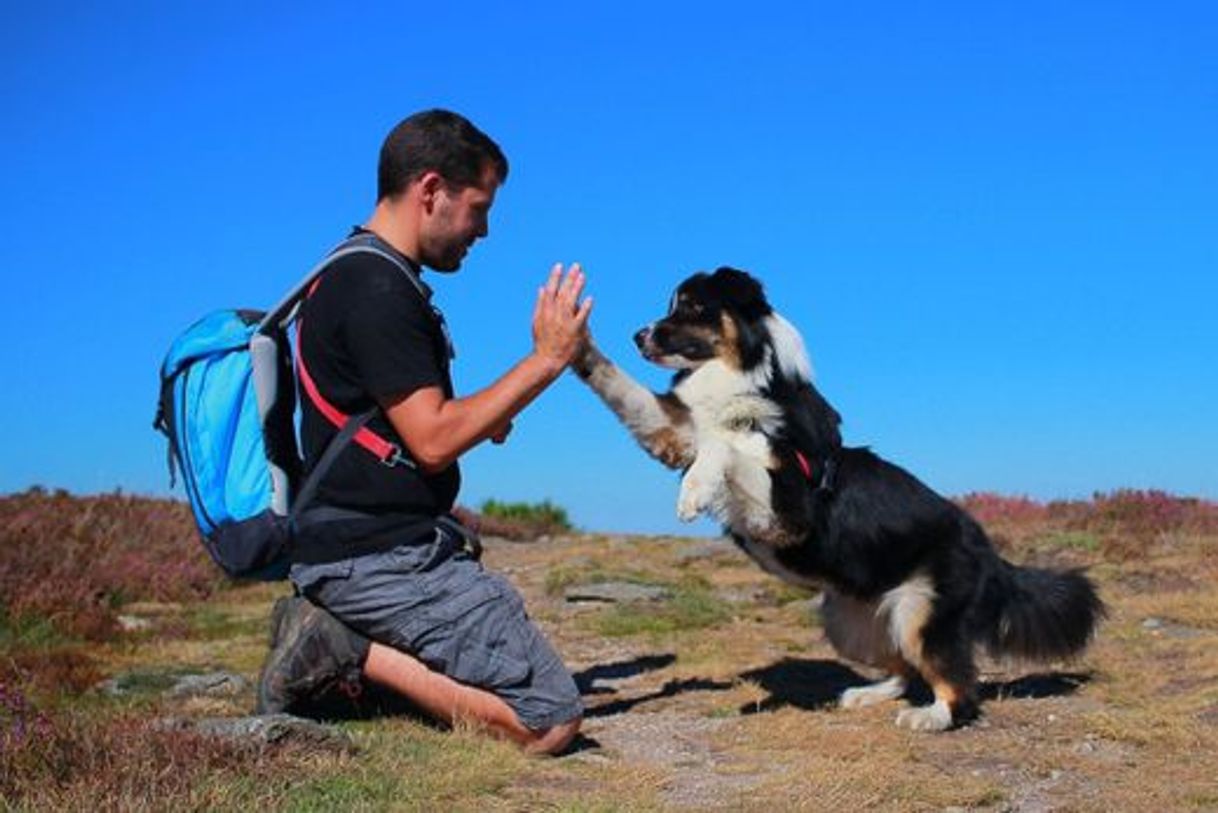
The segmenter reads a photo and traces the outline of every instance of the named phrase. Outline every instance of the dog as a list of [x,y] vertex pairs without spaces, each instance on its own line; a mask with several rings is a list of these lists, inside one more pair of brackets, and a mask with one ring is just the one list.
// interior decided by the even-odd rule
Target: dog
[[646,451],[670,468],[683,471],[676,514],[686,522],[705,512],[719,521],[738,546],[767,571],[792,584],[823,589],[822,612],[827,638],[842,657],[881,669],[886,677],[872,684],[848,689],[839,697],[842,708],[859,708],[903,697],[911,680],[921,677],[933,693],[932,704],[901,709],[896,725],[918,731],[941,731],[967,723],[978,716],[976,647],[996,656],[1043,662],[1077,655],[1087,646],[1106,610],[1093,585],[1080,569],[1059,571],[1018,566],[1000,558],[981,526],[959,507],[870,449],[842,446],[839,415],[813,385],[811,364],[799,332],[770,306],[761,284],[746,272],[726,267],[684,279],[673,294],[667,314],[633,336],[645,359],[675,371],[671,391],[658,395],[632,380],[589,340],[574,363],[574,370],[609,407]]

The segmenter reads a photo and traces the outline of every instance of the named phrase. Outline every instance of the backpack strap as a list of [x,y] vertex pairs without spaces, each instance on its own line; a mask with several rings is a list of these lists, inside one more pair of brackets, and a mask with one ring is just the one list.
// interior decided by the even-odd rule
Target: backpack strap
[[347,239],[338,245],[310,270],[308,274],[273,308],[267,312],[259,324],[258,333],[270,333],[285,329],[295,320],[300,305],[311,291],[316,281],[329,266],[341,259],[359,253],[370,253],[378,255],[392,263],[403,273],[425,301],[430,301],[430,290],[418,277],[417,273],[399,258],[375,245],[379,238],[372,234],[361,233]]
[[[344,431],[353,419],[324,398],[304,363],[300,340],[304,320],[298,319],[300,306],[316,288],[323,273],[338,260],[360,253],[374,254],[390,262],[402,272],[424,301],[430,301],[430,292],[410,266],[399,258],[375,245],[379,238],[369,233],[361,233],[345,240],[323,258],[259,323],[258,334],[284,331],[296,320],[295,367],[304,392],[321,414],[339,431],[323,453],[323,458],[336,456],[338,451],[349,442],[354,442],[371,453],[382,463],[389,466],[402,465],[415,466],[398,444],[390,442],[363,425],[375,412],[375,408],[361,417],[362,421],[349,432]],[[447,342],[448,334],[434,307],[432,311],[438,320]],[[320,461],[308,479],[321,468]]]
[[371,453],[382,463],[388,466],[403,465],[415,467],[414,462],[404,455],[399,445],[386,440],[363,425],[376,410],[372,410],[360,416],[363,420],[348,433],[355,419],[342,412],[323,396],[308,371],[301,350],[301,338],[303,330],[303,319],[299,319],[297,325],[295,355],[297,373],[303,390],[314,405],[330,423],[341,431],[327,448],[323,460],[342,437],[344,446],[350,440]]
[[351,442],[354,437],[364,426],[374,413],[374,409],[349,418],[327,445],[321,457],[307,477],[293,500],[289,515],[291,523],[295,525],[298,521],[302,511],[310,504],[322,478],[337,458],[339,452]]

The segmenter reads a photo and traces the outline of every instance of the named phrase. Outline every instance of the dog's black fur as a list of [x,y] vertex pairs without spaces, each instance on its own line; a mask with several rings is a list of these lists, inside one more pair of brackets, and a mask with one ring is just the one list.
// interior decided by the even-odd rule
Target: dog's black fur
[[[780,417],[760,420],[739,437],[762,432],[769,455],[758,461],[733,450],[722,473],[727,496],[742,489],[748,465],[768,471],[770,512],[765,522],[743,521],[729,509],[715,511],[739,546],[771,572],[804,585],[814,580],[827,586],[826,629],[841,653],[885,669],[893,676],[886,688],[842,698],[845,705],[866,705],[901,694],[907,678],[920,675],[934,691],[937,708],[903,712],[897,722],[914,729],[937,730],[964,722],[976,714],[974,648],[979,644],[992,654],[1041,661],[1076,655],[1086,646],[1105,610],[1091,582],[1078,570],[1058,571],[1018,566],[1001,559],[975,519],[901,468],[862,448],[842,446],[839,415],[813,385],[800,338],[771,308],[758,281],[744,272],[722,267],[713,274],[694,274],[679,286],[668,314],[635,336],[647,358],[678,369],[671,393],[656,397],[634,383],[590,345],[576,369],[626,423],[646,449],[671,466],[690,472],[715,429],[714,391],[726,380],[776,408]],[[711,362],[718,365],[715,377],[704,371]]]

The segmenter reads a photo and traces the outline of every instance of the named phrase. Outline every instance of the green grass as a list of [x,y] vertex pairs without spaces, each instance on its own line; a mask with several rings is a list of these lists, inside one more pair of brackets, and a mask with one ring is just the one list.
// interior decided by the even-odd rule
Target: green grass
[[382,721],[349,725],[359,751],[353,757],[328,760],[320,770],[290,785],[276,802],[281,808],[296,811],[319,811],[373,809],[413,810],[478,809],[485,806],[477,801],[493,796],[526,769],[529,761],[512,746],[471,731],[443,732],[409,721]]
[[545,577],[544,589],[547,595],[558,596],[569,587],[607,582],[625,582],[648,586],[670,587],[670,583],[653,575],[638,570],[614,568],[606,568],[598,566],[574,566],[561,564],[549,569]]
[[191,608],[186,615],[192,637],[203,640],[228,640],[242,636],[252,636],[257,637],[266,633],[267,619],[263,617],[241,618],[219,607],[209,604],[202,604]]
[[200,669],[181,666],[159,668],[138,668],[119,675],[113,678],[115,689],[122,694],[160,694],[171,688],[185,675],[199,673]]
[[1083,531],[1059,531],[1051,534],[1044,539],[1045,546],[1054,549],[1070,549],[1091,552],[1100,550],[1100,539],[1093,534]]
[[641,635],[663,635],[676,632],[708,628],[727,622],[732,616],[731,606],[712,592],[707,586],[697,583],[684,582],[674,587],[671,597],[665,601],[615,605],[590,618],[586,621],[598,634],[610,637],[621,637]]
[[572,526],[566,510],[547,499],[538,503],[516,502],[507,502],[490,499],[481,504],[479,511],[482,515],[501,519],[538,523],[564,530],[571,530]]
[[26,615],[12,616],[0,605],[0,652],[18,648],[33,649],[42,649],[74,643],[74,639],[61,632],[49,617]]

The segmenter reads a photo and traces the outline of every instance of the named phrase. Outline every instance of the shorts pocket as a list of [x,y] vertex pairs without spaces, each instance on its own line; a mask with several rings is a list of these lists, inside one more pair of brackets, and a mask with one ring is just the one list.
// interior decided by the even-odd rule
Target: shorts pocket
[[308,564],[298,563],[293,565],[290,571],[290,580],[302,594],[313,596],[328,582],[336,580],[345,580],[351,576],[354,565],[352,559],[347,559],[323,564]]
[[527,624],[515,591],[492,576],[479,579],[426,611],[432,626],[420,655],[440,671],[464,683],[482,688],[497,689],[522,684],[530,678],[531,666],[527,659],[520,656]]
[[529,678],[532,671],[528,662],[510,655],[506,649],[491,649],[481,644],[467,644],[454,651],[451,655],[448,674],[458,680],[472,686],[494,690],[499,690],[524,684]]

